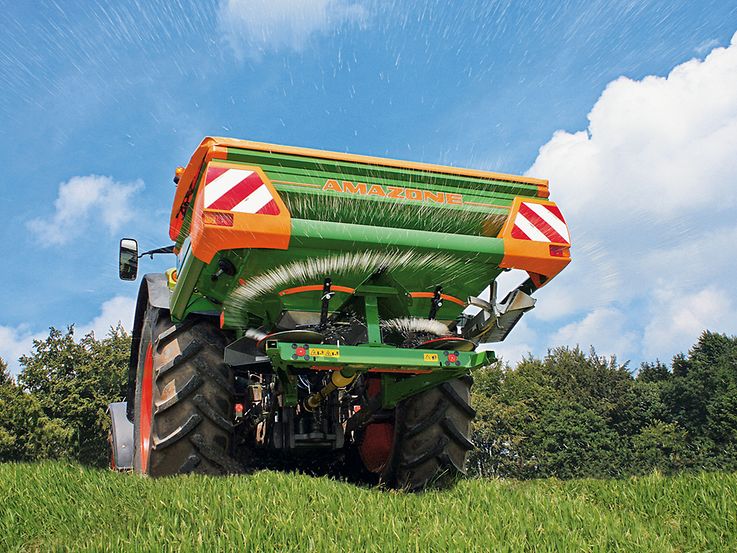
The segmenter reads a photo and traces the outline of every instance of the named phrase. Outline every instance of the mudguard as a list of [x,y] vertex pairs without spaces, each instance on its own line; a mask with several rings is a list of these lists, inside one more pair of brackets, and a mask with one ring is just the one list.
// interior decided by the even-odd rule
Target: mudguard
[[110,442],[111,452],[111,469],[120,471],[133,469],[134,443],[134,434],[133,425],[126,416],[127,406],[126,402],[116,402],[108,405],[107,412],[111,420]]
[[[141,290],[145,285],[148,298],[148,302],[154,307],[164,309],[169,309],[170,303],[170,290],[168,286],[168,281],[166,275],[162,273],[152,273],[144,275]],[[136,311],[136,315],[138,315],[141,299],[141,292],[139,291],[138,303]],[[145,312],[145,302],[142,309]]]

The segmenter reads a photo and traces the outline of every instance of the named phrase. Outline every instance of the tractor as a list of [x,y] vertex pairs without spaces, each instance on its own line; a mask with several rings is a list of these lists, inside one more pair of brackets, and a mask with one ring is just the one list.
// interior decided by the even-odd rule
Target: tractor
[[[549,196],[547,180],[491,172],[207,136],[186,165],[175,170],[176,191],[168,227],[172,245],[140,253],[135,239],[121,239],[119,257],[120,278],[136,281],[139,260],[143,255],[175,254],[176,265],[162,274],[146,274],[141,280],[135,312],[126,401],[110,405],[112,467],[154,477],[188,473],[229,474],[278,462],[317,467],[329,472],[339,466],[387,488],[416,491],[448,484],[465,473],[475,412],[470,403],[473,371],[496,361],[486,344],[502,341],[535,302],[532,295],[570,263],[570,236],[565,220]],[[512,269],[520,270],[523,282],[498,299],[497,276]]]

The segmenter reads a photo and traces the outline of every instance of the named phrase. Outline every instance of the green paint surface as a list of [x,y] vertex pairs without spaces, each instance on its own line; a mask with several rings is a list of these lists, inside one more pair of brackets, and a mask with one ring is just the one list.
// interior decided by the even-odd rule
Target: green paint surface
[[[400,263],[387,270],[398,290],[403,292],[397,312],[405,316],[427,317],[431,300],[410,299],[409,292],[429,292],[442,285],[443,292],[464,301],[468,295],[475,295],[500,274],[499,264],[504,254],[503,240],[496,238],[515,196],[536,196],[538,186],[489,178],[469,177],[415,169],[405,169],[287,154],[281,154],[228,147],[227,162],[260,167],[271,180],[293,215],[289,250],[245,249],[221,252],[201,271],[190,270],[191,275],[180,275],[173,312],[178,319],[204,305],[197,296],[215,309],[225,306],[227,323],[234,327],[276,322],[285,310],[318,312],[321,293],[317,291],[281,296],[278,292],[298,286],[318,285],[329,276],[335,285],[354,288],[370,277],[375,268],[335,270],[328,274],[315,274],[307,281],[300,277],[299,264],[326,258],[344,258],[370,252],[392,255],[404,252],[421,258],[413,263]],[[391,187],[432,193],[431,199],[463,198],[463,205],[355,194],[322,189],[329,180],[369,190],[375,185],[388,192]],[[286,268],[294,277],[279,280],[269,289],[244,301],[233,301],[232,294],[239,285]],[[235,276],[212,279],[221,258],[225,258],[238,268]],[[446,300],[437,317],[449,322],[458,317],[462,307]],[[191,220],[191,209],[186,217],[179,243],[183,242]],[[348,295],[336,294],[330,309],[337,309]],[[421,263],[422,255],[434,257],[435,263]],[[198,188],[204,174],[201,169]],[[380,315],[386,315],[385,309],[380,308]]]

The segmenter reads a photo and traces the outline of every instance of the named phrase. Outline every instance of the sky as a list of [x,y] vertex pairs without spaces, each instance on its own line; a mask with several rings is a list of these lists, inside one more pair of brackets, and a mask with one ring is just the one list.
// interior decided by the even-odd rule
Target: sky
[[[530,175],[550,179],[551,196],[569,221],[573,244],[571,266],[537,294],[538,304],[496,350],[507,362],[557,346],[577,344],[637,365],[644,360],[665,360],[690,347],[705,329],[737,335],[737,289],[732,282],[737,266],[737,16],[737,1],[516,1],[286,0],[22,2],[0,1],[4,19],[0,34],[0,236],[4,249],[0,286],[0,354],[17,373],[19,356],[30,351],[33,340],[74,322],[79,336],[92,330],[100,338],[119,320],[130,329],[137,285],[117,280],[117,244],[122,236],[136,237],[144,250],[168,244],[168,216],[174,192],[173,169],[184,164],[204,136],[214,135]],[[160,271],[173,262],[162,259],[143,262],[142,272]],[[501,286],[515,285],[521,276],[509,273]]]

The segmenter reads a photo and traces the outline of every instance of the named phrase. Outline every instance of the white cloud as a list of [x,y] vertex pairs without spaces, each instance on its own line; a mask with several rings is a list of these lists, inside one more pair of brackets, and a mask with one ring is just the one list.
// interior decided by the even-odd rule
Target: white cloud
[[100,314],[87,324],[78,327],[77,332],[78,336],[83,336],[93,331],[98,340],[106,337],[111,327],[115,327],[120,322],[126,330],[131,331],[133,326],[133,322],[136,302],[136,298],[121,296],[116,296],[102,304]]
[[219,25],[233,51],[240,57],[257,58],[266,51],[284,48],[300,51],[312,35],[330,32],[345,23],[362,25],[367,17],[367,10],[359,3],[353,3],[348,0],[224,0],[220,6],[218,16]]
[[120,183],[107,176],[90,175],[73,177],[68,181],[60,184],[57,198],[54,203],[55,211],[52,217],[39,217],[28,222],[28,228],[46,245],[60,245],[68,243],[71,239],[83,233],[91,221],[99,222],[112,233],[117,232],[123,224],[131,220],[133,212],[128,203],[132,195],[143,187],[142,181],[138,180],[131,183]]
[[652,358],[659,357],[665,352],[671,352],[678,349],[684,349],[681,344],[694,344],[704,329],[713,329],[728,333],[737,333],[737,306],[727,292],[710,286],[690,295],[684,295],[672,289],[657,290],[654,300],[657,308],[645,330],[644,337],[644,353]]
[[569,324],[563,327],[554,334],[551,339],[551,346],[563,345],[574,346],[578,345],[586,352],[592,345],[599,355],[616,355],[622,361],[626,361],[629,355],[632,354],[638,341],[636,333],[628,329],[629,320],[622,312],[614,308],[605,308],[595,309],[580,320]]
[[588,115],[588,129],[576,132],[557,131],[543,147],[527,174],[549,178],[553,197],[569,222],[573,242],[571,266],[538,294],[539,302],[529,321],[576,320],[547,338],[538,339],[547,346],[566,340],[593,345],[603,353],[615,353],[621,358],[647,359],[655,355],[667,361],[673,354],[689,349],[703,329],[733,333],[737,318],[725,311],[725,306],[737,306],[737,291],[722,284],[733,269],[737,227],[735,223],[737,159],[737,33],[728,47],[715,48],[702,60],[693,59],[674,68],[666,77],[649,76],[637,81],[622,76],[608,85]]
[[11,374],[17,374],[20,368],[18,361],[19,357],[30,352],[34,339],[43,339],[48,333],[34,333],[27,324],[23,324],[16,327],[6,326],[0,326],[0,356],[7,364]]
[[[134,298],[122,296],[117,296],[106,301],[101,305],[100,314],[87,323],[75,326],[75,336],[79,339],[92,331],[99,340],[105,338],[111,326],[116,327],[119,321],[128,332],[132,331],[135,302]],[[18,358],[23,355],[30,354],[34,339],[45,339],[48,335],[48,330],[41,332],[36,332],[27,324],[22,324],[16,327],[6,326],[0,326],[0,356],[7,362],[11,374],[17,374],[20,369]]]
[[595,221],[603,217],[616,227],[621,216],[633,219],[640,217],[669,218],[709,207],[721,211],[737,205],[737,197],[731,193],[737,171],[737,157],[734,146],[737,135],[737,33],[729,48],[716,48],[702,61],[694,59],[675,67],[667,77],[649,76],[640,81],[621,77],[609,84],[589,114],[589,130],[572,133],[557,131],[551,140],[541,148],[538,157],[527,173],[551,177],[551,188],[572,221]]

